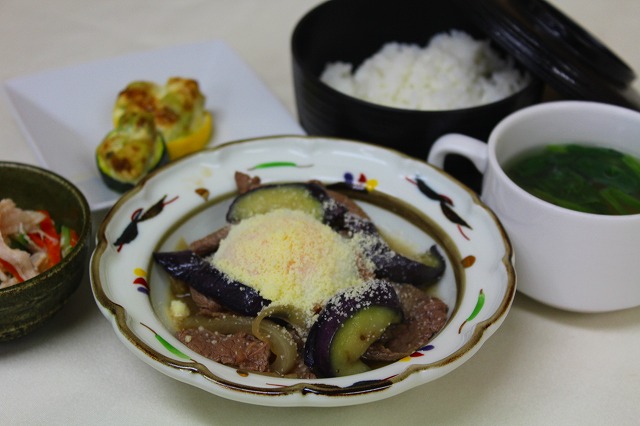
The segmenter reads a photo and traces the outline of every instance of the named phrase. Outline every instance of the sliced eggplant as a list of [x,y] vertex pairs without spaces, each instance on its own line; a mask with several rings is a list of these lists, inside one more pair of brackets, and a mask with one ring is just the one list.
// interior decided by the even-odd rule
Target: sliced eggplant
[[442,276],[444,272],[446,264],[443,257],[438,250],[435,244],[421,258],[422,261],[416,261],[408,258],[395,252],[388,247],[381,247],[371,255],[371,259],[376,266],[375,273],[377,277],[387,279],[393,282],[408,284],[420,287],[432,284],[438,281]]
[[237,313],[249,316],[255,316],[265,307],[272,302],[264,298],[254,289],[232,279],[201,257],[189,250],[173,252],[160,252],[154,253],[154,259],[171,277],[184,282],[206,296],[211,297],[225,307]]
[[361,356],[365,353],[369,346],[375,342],[391,324],[400,323],[403,318],[401,306],[396,293],[388,282],[380,280],[373,280],[356,289],[349,289],[338,294],[330,299],[311,328],[305,346],[305,364],[321,377],[332,377],[349,375],[367,371],[371,368],[361,360]]
[[375,266],[375,274],[377,278],[386,279],[392,282],[420,286],[430,285],[438,281],[444,273],[446,265],[445,259],[440,253],[436,245],[432,246],[428,252],[424,253],[418,262],[406,257],[394,251],[384,240],[372,222],[359,216],[347,213],[344,217],[344,227],[351,235],[360,236],[368,256]]
[[322,186],[314,183],[285,183],[279,184],[263,185],[248,191],[238,196],[230,206],[227,215],[227,222],[234,224],[238,223],[242,220],[260,214],[264,214],[279,209],[289,209],[302,211],[313,216],[318,220],[330,224],[334,222],[347,210],[331,199]]

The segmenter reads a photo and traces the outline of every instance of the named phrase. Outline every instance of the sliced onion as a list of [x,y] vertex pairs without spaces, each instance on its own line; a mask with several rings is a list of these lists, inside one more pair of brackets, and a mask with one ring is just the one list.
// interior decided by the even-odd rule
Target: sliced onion
[[181,328],[190,329],[195,329],[202,327],[212,332],[216,332],[222,334],[233,334],[239,332],[245,332],[251,335],[251,328],[252,318],[232,315],[226,315],[218,317],[210,317],[198,315],[193,315],[180,320],[180,324]]
[[[191,316],[186,318],[181,321],[181,326],[188,329],[202,327],[212,332],[216,332],[222,334],[231,334],[242,332],[253,335],[268,344],[272,353],[275,355],[275,361],[270,365],[272,371],[278,374],[283,375],[292,370],[298,355],[297,351],[297,347],[291,335],[285,328],[267,320],[248,317],[229,315],[218,317]],[[257,323],[256,327],[257,333],[253,332],[254,323]]]
[[[282,305],[270,304],[260,311],[254,321],[254,324],[258,324],[265,318],[276,318],[284,321],[291,325],[296,330],[300,336],[304,336],[308,333],[309,326],[306,322],[304,316],[300,310],[290,305]],[[259,330],[257,326],[254,326],[253,331],[255,336],[259,338]]]
[[282,307],[278,308],[265,307],[252,322],[252,332],[254,336],[270,345],[271,351],[275,354],[276,358],[271,365],[272,370],[281,374],[285,374],[293,369],[298,355],[297,346],[291,335],[285,328],[265,319],[271,316],[287,320],[289,318],[281,318],[281,316],[287,316],[286,310]]

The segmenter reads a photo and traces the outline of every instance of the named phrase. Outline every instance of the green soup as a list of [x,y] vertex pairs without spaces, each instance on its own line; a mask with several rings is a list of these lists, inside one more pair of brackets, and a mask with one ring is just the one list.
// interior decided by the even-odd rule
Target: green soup
[[540,149],[522,154],[506,164],[504,170],[509,177],[522,188],[533,195],[556,205],[581,212],[608,215],[640,214],[640,159],[631,156],[612,149],[574,144],[553,144]]

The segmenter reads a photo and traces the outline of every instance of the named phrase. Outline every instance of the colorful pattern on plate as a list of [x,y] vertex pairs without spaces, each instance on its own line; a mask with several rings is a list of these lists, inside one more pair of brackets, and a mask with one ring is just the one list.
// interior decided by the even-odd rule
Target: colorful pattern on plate
[[208,201],[210,193],[210,192],[208,189],[204,188],[196,188],[195,191],[195,193],[201,197],[204,201]]
[[[409,355],[397,361],[398,362],[408,362],[415,358],[425,356],[425,352],[431,351],[436,348],[431,344],[427,344]],[[398,375],[396,374],[390,376],[379,379],[376,379],[364,381],[359,381],[352,384],[341,389],[347,389],[368,384],[375,383],[381,383],[392,379]],[[248,376],[250,374],[245,371],[238,371],[238,374],[244,377]],[[270,385],[275,386],[282,387],[286,387],[287,385],[275,383],[269,383]]]
[[140,324],[153,333],[155,338],[171,353],[175,355],[184,360],[192,360],[189,356],[185,354],[174,346],[169,343],[169,342],[156,332],[150,327],[143,323]]
[[[92,273],[92,286],[104,313],[121,339],[148,364],[162,373],[217,395],[238,401],[272,406],[353,405],[391,397],[423,383],[431,381],[464,363],[501,324],[515,293],[515,275],[510,260],[504,257],[512,251],[498,223],[477,197],[465,190],[456,191],[456,182],[422,162],[412,160],[388,150],[355,142],[310,137],[288,136],[244,141],[212,149],[169,165],[152,179],[154,185],[142,185],[136,192],[117,203],[98,233]],[[155,314],[149,297],[142,297],[145,280],[153,290],[151,275],[131,275],[136,268],[149,269],[149,251],[156,249],[158,234],[149,230],[157,225],[166,231],[170,216],[183,217],[208,206],[214,198],[227,195],[233,184],[231,177],[239,168],[250,174],[264,174],[265,180],[333,180],[327,184],[347,193],[362,192],[355,197],[366,201],[365,191],[387,189],[392,197],[402,197],[402,202],[432,218],[440,231],[446,234],[459,258],[449,263],[466,275],[466,291],[456,292],[456,274],[447,275],[445,298],[459,309],[431,344],[413,352],[401,361],[357,376],[315,380],[293,380],[226,368],[195,354],[180,343]],[[151,206],[165,194],[170,198],[178,194],[181,198],[166,208],[166,212],[150,222],[136,225],[156,210]],[[213,170],[224,179],[221,187],[209,180]],[[207,226],[196,220],[196,228],[189,231],[197,235]],[[391,215],[388,222],[404,226],[403,218]],[[113,244],[122,232],[121,244],[122,253]],[[388,217],[374,208],[372,217]],[[131,220],[131,230],[123,232]],[[480,287],[486,297],[479,296]]]
[[350,172],[345,172],[343,176],[345,183],[351,186],[355,189],[365,190],[369,192],[373,191],[377,186],[379,182],[375,179],[368,179],[364,173],[359,173],[357,180],[354,174]]
[[[138,236],[137,223],[150,219],[160,214],[165,206],[175,201],[179,197],[177,196],[166,202],[166,195],[145,212],[141,207],[133,213],[131,222],[115,243],[120,251],[122,245],[132,241]],[[459,228],[464,227],[472,229],[452,208],[454,204],[450,197],[436,192],[426,184],[424,180],[417,176],[413,178],[407,177],[406,180],[417,187],[419,191],[430,199],[439,202],[444,215]],[[345,184],[355,190],[371,192],[379,185],[377,179],[370,179],[363,173],[345,172],[343,176]],[[135,278],[133,283],[138,291],[149,296],[149,287],[146,278],[146,271],[137,267],[134,271]],[[190,358],[145,324],[140,323],[154,333],[155,337],[168,351],[182,359],[191,360]],[[293,162],[278,161],[262,163],[252,167],[248,170],[254,170],[277,167],[312,167],[312,165],[299,165]],[[466,323],[474,319],[482,309],[485,299],[483,290],[481,289],[474,310],[458,329],[460,334]],[[428,344],[396,362],[408,362],[412,359],[425,356],[425,352],[435,349],[432,344]],[[471,267],[475,262],[475,256],[470,255],[461,260],[461,265],[466,268]],[[205,188],[198,188],[194,191],[207,202],[210,192]],[[237,370],[238,374],[245,377],[253,373],[242,370]],[[396,375],[373,381],[382,382],[392,379]],[[360,386],[366,382],[357,382],[349,387]],[[281,384],[272,383],[273,386],[285,387]],[[460,230],[465,239],[469,238]]]
[[467,256],[461,260],[461,265],[465,268],[469,268],[475,264],[476,258],[476,257],[472,255],[469,255]]
[[118,252],[120,252],[123,246],[133,241],[138,235],[138,223],[148,220],[156,216],[162,212],[165,206],[177,200],[180,196],[177,196],[165,202],[167,196],[165,195],[157,202],[145,211],[143,208],[139,208],[134,211],[131,217],[131,221],[124,230],[119,237],[113,244],[118,247]]
[[432,344],[428,344],[420,348],[408,356],[399,360],[398,362],[407,362],[411,360],[411,358],[416,358],[421,357],[425,355],[424,353],[428,351],[432,350],[435,348]]
[[482,309],[484,305],[485,299],[485,294],[483,289],[480,289],[475,307],[471,314],[469,316],[460,326],[458,330],[459,335],[462,331],[463,327],[470,321],[471,321],[479,314]]
[[[452,199],[446,195],[438,193],[434,190],[422,179],[418,176],[412,178],[406,177],[407,181],[415,185],[421,193],[425,195],[426,197],[439,203],[441,210],[446,218],[457,226],[460,233],[466,240],[470,240],[463,230],[462,227],[472,230],[471,226],[453,210],[454,204]],[[468,322],[473,320],[480,312],[484,306],[485,296],[483,289],[480,289],[476,304],[474,309],[467,319],[459,326],[458,333],[460,334],[463,328]],[[477,258],[473,255],[468,255],[461,260],[461,265],[465,268],[471,268],[475,263]]]
[[133,283],[136,287],[137,291],[149,296],[149,286],[146,277],[147,276],[146,271],[141,268],[134,268],[134,275],[137,277],[133,281]]
[[[370,192],[374,190],[378,184],[377,179],[370,179],[363,173],[354,174],[348,171],[343,174],[344,184],[355,190]],[[312,167],[312,165],[299,165],[293,162],[279,161],[259,164],[247,169],[251,171],[254,170],[277,167]],[[428,344],[396,362],[408,362],[413,358],[418,358],[424,356],[426,352],[434,349],[433,345]],[[190,358],[171,345],[163,338],[154,332],[155,337],[171,352],[184,359]],[[422,193],[435,194],[423,181],[417,178],[415,181],[408,180],[417,185]],[[194,191],[206,201],[209,195],[209,191],[204,188],[199,188]],[[437,199],[448,204],[453,205],[450,199],[443,195],[436,194]],[[243,370],[237,370],[237,374],[243,377],[246,377],[253,373]],[[376,382],[383,382],[392,379],[395,375],[393,376],[374,381]],[[357,386],[361,386],[364,382],[357,382],[349,387]],[[272,386],[285,387],[285,385],[274,383],[270,383]],[[453,222],[459,224],[461,222],[468,227],[462,219]],[[140,277],[134,281],[134,284],[140,284]],[[446,217],[458,217],[455,213]],[[135,270],[145,272],[138,268]],[[432,195],[428,197],[433,199]],[[472,255],[468,258],[474,258]],[[150,328],[145,325],[148,328],[153,332]]]
[[305,168],[312,167],[312,164],[305,165],[301,165],[294,162],[288,161],[274,161],[272,162],[268,162],[260,163],[248,169],[250,171],[261,169],[279,167],[290,167]]
[[433,190],[424,180],[417,176],[414,178],[406,177],[407,181],[417,186],[417,187],[421,193],[430,199],[439,203],[441,210],[446,218],[457,226],[459,231],[464,238],[468,240],[469,238],[462,229],[462,226],[471,230],[473,228],[453,210],[454,204],[451,198],[443,194],[440,194]]

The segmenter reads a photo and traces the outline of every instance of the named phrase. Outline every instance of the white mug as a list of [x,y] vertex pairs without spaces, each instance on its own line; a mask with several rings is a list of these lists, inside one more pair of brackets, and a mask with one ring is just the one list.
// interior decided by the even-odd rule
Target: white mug
[[555,307],[576,312],[605,312],[640,306],[640,214],[617,216],[589,214],[559,207],[533,196],[515,184],[504,172],[503,166],[520,153],[549,144],[576,143],[609,147],[640,158],[640,113],[612,105],[583,101],[559,101],[540,104],[520,110],[503,119],[493,130],[486,143],[458,134],[445,135],[438,139],[429,151],[428,162],[442,168],[447,154],[457,154],[468,158],[483,175],[481,198],[493,210],[505,227],[514,248],[518,290],[536,300]]

